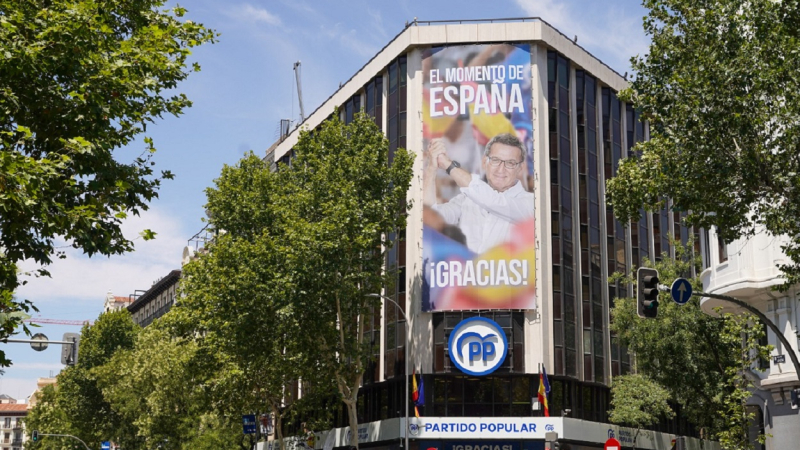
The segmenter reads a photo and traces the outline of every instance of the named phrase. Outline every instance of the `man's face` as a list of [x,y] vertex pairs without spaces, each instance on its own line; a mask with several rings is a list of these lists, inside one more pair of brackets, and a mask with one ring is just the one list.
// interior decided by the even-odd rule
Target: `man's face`
[[[489,185],[498,192],[503,192],[511,187],[517,182],[519,173],[522,169],[521,150],[517,147],[499,143],[493,143],[488,156],[484,157],[482,165]],[[501,162],[495,166],[492,162],[493,158],[505,161],[509,161],[518,163],[517,168],[511,169],[506,167],[506,163]]]

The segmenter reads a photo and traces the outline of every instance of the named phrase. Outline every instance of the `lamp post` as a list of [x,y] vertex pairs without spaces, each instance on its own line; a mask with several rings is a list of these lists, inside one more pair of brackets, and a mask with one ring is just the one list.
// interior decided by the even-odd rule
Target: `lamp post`
[[410,326],[408,318],[398,303],[394,300],[384,295],[374,293],[372,294],[367,294],[368,297],[373,297],[380,298],[395,305],[398,311],[405,320],[406,333],[405,352],[405,374],[404,378],[405,390],[405,430],[403,430],[404,442],[404,449],[409,450],[408,428],[409,426],[409,382],[408,378],[409,356],[408,358],[411,337]]

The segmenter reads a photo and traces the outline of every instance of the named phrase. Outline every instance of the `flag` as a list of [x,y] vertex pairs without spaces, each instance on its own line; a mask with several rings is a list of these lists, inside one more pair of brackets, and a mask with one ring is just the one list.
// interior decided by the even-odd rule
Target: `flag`
[[544,383],[545,392],[548,397],[551,391],[551,388],[544,364],[542,364],[542,371]]
[[547,397],[550,391],[550,387],[546,372],[544,366],[542,364],[540,375],[540,382],[538,392],[538,399],[543,408],[545,417],[549,417],[549,408],[548,404]]
[[424,406],[424,387],[422,379],[420,375],[420,381],[418,386],[417,382],[415,369],[412,376],[412,384],[413,388],[412,395],[412,399],[414,406],[415,415],[418,419],[420,416],[418,407]]

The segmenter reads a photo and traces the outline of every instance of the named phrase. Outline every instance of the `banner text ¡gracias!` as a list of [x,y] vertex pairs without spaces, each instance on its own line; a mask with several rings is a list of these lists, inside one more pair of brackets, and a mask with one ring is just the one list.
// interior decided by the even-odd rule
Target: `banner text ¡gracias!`
[[[445,69],[445,80],[440,79],[439,69],[431,69],[429,80],[432,85],[444,83],[459,83],[458,87],[454,85],[434,87],[430,87],[430,117],[462,115],[467,113],[467,108],[473,103],[473,114],[486,113],[498,113],[523,112],[524,108],[520,83],[506,83],[506,80],[523,80],[525,76],[524,65],[491,65],[489,66],[459,67]],[[491,82],[490,86],[481,82]],[[438,105],[443,104],[443,109]]]

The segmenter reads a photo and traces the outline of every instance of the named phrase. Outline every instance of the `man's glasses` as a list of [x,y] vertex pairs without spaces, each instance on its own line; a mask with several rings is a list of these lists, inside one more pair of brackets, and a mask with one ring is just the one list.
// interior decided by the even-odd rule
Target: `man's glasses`
[[503,160],[499,158],[495,157],[488,157],[489,162],[491,166],[496,167],[503,163],[504,163],[506,168],[511,170],[515,169],[520,166],[521,162],[513,160]]

